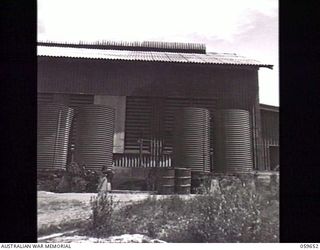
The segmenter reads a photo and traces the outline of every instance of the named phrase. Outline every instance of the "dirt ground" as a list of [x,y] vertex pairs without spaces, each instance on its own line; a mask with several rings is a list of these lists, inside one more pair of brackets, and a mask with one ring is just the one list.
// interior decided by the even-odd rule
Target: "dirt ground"
[[149,237],[144,235],[138,234],[125,234],[123,235],[117,236],[113,236],[106,238],[97,238],[85,236],[73,235],[62,235],[64,236],[52,235],[56,237],[39,240],[39,242],[54,243],[165,243],[167,242],[157,239],[152,239]]
[[[95,197],[97,193],[55,193],[42,191],[38,191],[37,195],[38,215],[38,219],[37,223],[38,227],[38,237],[45,237],[49,235],[57,234],[74,230],[90,223],[91,210],[90,201],[91,197]],[[119,201],[120,206],[126,205],[134,202],[148,198],[149,193],[111,193],[115,201]],[[157,195],[157,198],[162,198],[162,195]]]
[[[54,233],[59,233],[79,227],[79,225],[89,223],[89,219],[91,214],[90,198],[96,196],[96,193],[56,193],[41,191],[39,191],[37,195],[38,211],[38,236],[42,236]],[[115,200],[120,202],[120,205],[124,205],[136,201],[142,200],[148,197],[149,193],[118,193],[116,194],[111,194],[115,199]]]

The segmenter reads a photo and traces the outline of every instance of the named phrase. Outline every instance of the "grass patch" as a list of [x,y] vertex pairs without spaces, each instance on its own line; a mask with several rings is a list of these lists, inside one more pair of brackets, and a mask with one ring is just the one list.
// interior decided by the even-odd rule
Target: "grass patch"
[[169,242],[279,242],[279,203],[276,199],[276,195],[267,195],[250,192],[244,187],[231,187],[219,194],[213,195],[214,194],[199,195],[193,198],[188,199],[184,199],[178,196],[172,196],[158,200],[156,196],[152,196],[142,201],[123,207],[119,207],[112,197],[104,194],[94,198],[91,200],[92,210],[92,220],[88,233],[95,237],[107,237],[112,235],[131,234],[143,234],[153,238],[157,238]]

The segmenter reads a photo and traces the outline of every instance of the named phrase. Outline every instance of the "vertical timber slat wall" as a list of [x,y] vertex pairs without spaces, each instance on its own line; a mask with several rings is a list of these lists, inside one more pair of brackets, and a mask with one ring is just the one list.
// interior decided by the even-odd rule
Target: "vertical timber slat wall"
[[[127,99],[126,110],[125,133],[125,153],[139,153],[139,139],[143,138],[143,153],[146,154],[150,163],[150,167],[160,166],[165,163],[160,163],[157,159],[162,158],[166,158],[165,155],[171,155],[173,148],[173,135],[175,114],[180,108],[190,107],[207,108],[212,114],[215,110],[216,106],[216,99],[201,98],[173,97],[144,97],[128,96]],[[212,141],[210,138],[211,150],[212,148]]]
[[[255,147],[254,154],[255,168],[264,166],[263,145],[261,135],[258,90],[258,66],[208,65],[204,64],[174,63],[157,63],[130,61],[112,61],[88,59],[40,57],[38,63],[38,92],[83,93],[95,95],[126,96],[130,99],[131,96],[160,96],[164,97],[171,96],[198,99],[202,98],[207,99],[214,98],[217,102],[217,109],[241,109],[248,110],[252,118],[252,131]],[[139,151],[136,142],[139,135],[130,136],[131,132],[125,135],[125,153]],[[137,123],[132,126],[124,125],[127,132],[134,127],[143,128],[146,138],[150,139],[151,133],[150,129],[151,120],[146,119],[141,126]],[[164,139],[163,152],[170,151],[170,141]],[[150,153],[150,144],[144,144],[144,150]],[[169,129],[167,134],[162,136],[170,137]],[[127,99],[127,108],[130,102]],[[143,113],[147,111],[138,110]],[[130,109],[126,114],[130,113]]]
[[[126,100],[127,104],[126,105],[126,110],[125,133],[125,152],[130,153],[138,153],[140,148],[138,140],[141,138],[143,139],[150,140],[151,132],[151,123],[152,109],[151,102],[150,98],[144,97],[132,97],[128,96]],[[148,154],[150,151],[149,143],[143,143],[143,151]]]
[[252,110],[252,114],[254,117],[254,122],[252,125],[252,134],[254,143],[254,147],[255,151],[254,152],[255,158],[254,163],[255,161],[254,169],[257,170],[264,170],[265,162],[266,159],[264,155],[264,149],[262,136],[261,123],[261,115],[260,108],[259,95],[258,74],[256,73],[254,77],[255,84],[254,86],[255,90],[253,93],[253,104],[251,110]]
[[275,166],[279,164],[279,113],[276,107],[271,107],[275,110],[264,108],[265,105],[260,105],[261,109],[261,125],[263,142],[265,155],[265,159],[266,159],[264,167],[265,170],[272,170],[276,167]]

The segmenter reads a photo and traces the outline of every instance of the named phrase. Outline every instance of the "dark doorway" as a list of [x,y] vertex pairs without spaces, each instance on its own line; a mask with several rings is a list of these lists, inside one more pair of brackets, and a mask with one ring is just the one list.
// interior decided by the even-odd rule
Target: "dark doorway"
[[279,168],[277,167],[279,164],[279,146],[271,146],[269,147],[270,157],[270,170],[276,170]]

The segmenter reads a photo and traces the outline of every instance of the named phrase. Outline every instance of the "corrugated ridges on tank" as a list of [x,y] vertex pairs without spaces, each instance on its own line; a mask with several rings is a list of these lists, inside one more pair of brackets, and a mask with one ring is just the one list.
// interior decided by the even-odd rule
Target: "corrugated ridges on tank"
[[47,105],[38,105],[37,138],[37,166],[38,170],[59,169],[64,169],[66,168],[69,138],[72,121],[74,114],[74,110],[61,104],[53,103],[48,103]]
[[215,172],[234,173],[250,173],[253,169],[252,146],[251,137],[251,133],[249,112],[245,110],[233,109],[226,109],[215,112],[213,122],[214,126],[213,131],[214,131],[213,142],[215,146],[214,156],[215,162]]
[[77,109],[77,114],[75,126],[75,161],[79,164],[85,164],[88,169],[99,171],[103,165],[108,166],[112,166],[114,125],[115,115],[114,109],[103,105],[83,105]]
[[173,167],[182,167],[189,168],[195,171],[203,171],[210,172],[210,115],[209,110],[201,108],[188,107],[178,111],[176,115],[174,132],[173,153]]

